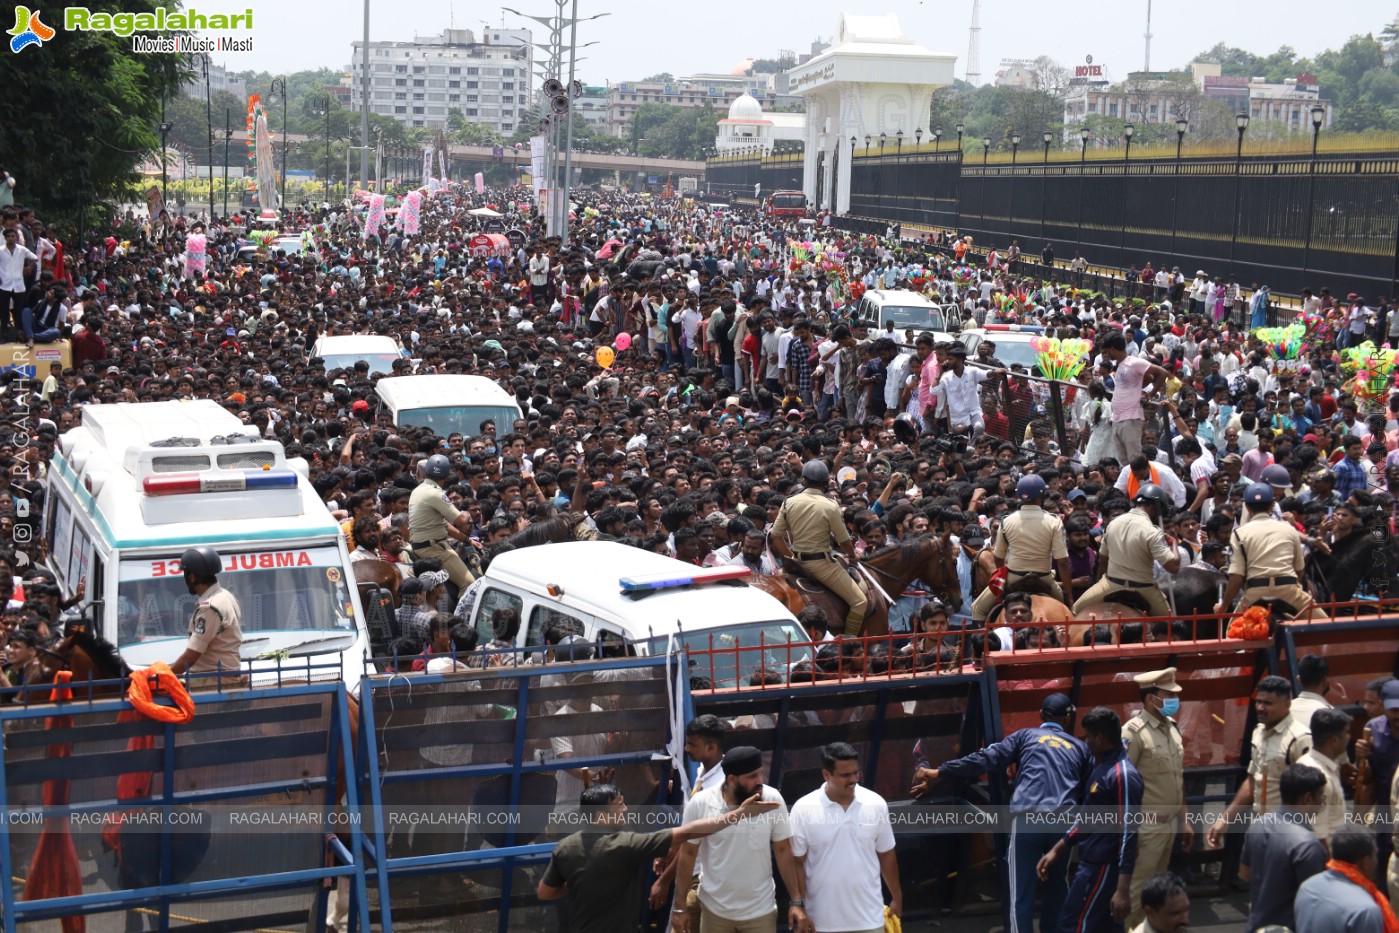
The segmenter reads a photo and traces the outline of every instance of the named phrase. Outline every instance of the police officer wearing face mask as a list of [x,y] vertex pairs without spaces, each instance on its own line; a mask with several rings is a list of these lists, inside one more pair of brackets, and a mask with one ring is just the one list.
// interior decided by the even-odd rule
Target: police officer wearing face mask
[[1132,912],[1127,921],[1128,930],[1137,925],[1144,916],[1140,895],[1143,883],[1153,875],[1167,869],[1178,831],[1182,847],[1188,851],[1193,842],[1194,830],[1184,817],[1183,744],[1180,730],[1173,719],[1179,712],[1181,688],[1176,679],[1176,667],[1136,675],[1133,679],[1141,691],[1143,709],[1124,724],[1123,737],[1129,760],[1136,766],[1144,785],[1142,804],[1143,823],[1138,835],[1138,855],[1130,892]]

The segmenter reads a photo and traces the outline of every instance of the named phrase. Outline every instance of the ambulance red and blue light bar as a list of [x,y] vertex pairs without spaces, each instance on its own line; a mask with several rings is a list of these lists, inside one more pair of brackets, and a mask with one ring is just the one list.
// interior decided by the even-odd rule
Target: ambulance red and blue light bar
[[1043,325],[1008,324],[987,324],[983,329],[989,332],[1003,332],[1041,334],[1045,331]]
[[696,568],[692,571],[685,571],[677,573],[664,573],[620,578],[619,583],[622,593],[634,593],[680,587],[689,585],[729,581],[742,579],[750,575],[751,571],[745,566],[722,566],[709,568]]
[[143,482],[143,492],[149,496],[155,496],[252,491],[275,489],[295,489],[298,483],[298,474],[290,469],[268,469],[264,470],[216,471],[171,474],[147,477]]

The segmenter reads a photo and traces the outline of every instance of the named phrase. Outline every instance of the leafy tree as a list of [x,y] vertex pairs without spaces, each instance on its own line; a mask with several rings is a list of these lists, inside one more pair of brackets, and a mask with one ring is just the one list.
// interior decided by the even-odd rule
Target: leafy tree
[[[40,48],[26,49],[4,72],[5,93],[0,98],[0,126],[4,126],[3,165],[17,179],[16,202],[31,205],[42,219],[73,223],[82,207],[95,201],[116,202],[133,199],[136,191],[134,166],[142,156],[158,150],[161,95],[176,97],[181,80],[190,72],[188,59],[171,55],[132,55],[131,41],[105,32],[64,31]],[[86,5],[94,12],[151,12],[157,7],[153,0],[94,0]]]
[[633,116],[630,139],[636,141],[636,151],[645,156],[681,159],[701,159],[705,148],[712,145],[717,135],[717,127],[721,114],[708,104],[702,107],[680,107],[653,103],[641,105]]
[[661,72],[650,76],[644,79],[642,83],[665,83],[674,81],[674,76],[668,72]]

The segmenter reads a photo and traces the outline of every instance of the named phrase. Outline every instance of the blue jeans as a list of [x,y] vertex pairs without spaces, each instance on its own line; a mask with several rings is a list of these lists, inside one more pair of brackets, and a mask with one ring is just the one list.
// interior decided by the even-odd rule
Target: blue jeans
[[694,349],[682,346],[681,350],[682,356],[682,372],[688,373],[695,368],[695,362]]
[[1041,884],[1037,879],[1036,870],[1040,858],[1049,852],[1063,836],[1062,832],[1025,829],[1018,818],[1013,825],[1007,857],[1011,907],[1009,933],[1034,933],[1033,920],[1037,887],[1041,898],[1039,933],[1054,933],[1058,929],[1060,913],[1067,893],[1067,858],[1059,858],[1051,868],[1048,879]]
[[34,328],[34,319],[32,309],[25,308],[21,310],[22,326],[26,339],[39,343],[53,343],[60,339],[61,333],[57,327],[43,329],[36,332]]

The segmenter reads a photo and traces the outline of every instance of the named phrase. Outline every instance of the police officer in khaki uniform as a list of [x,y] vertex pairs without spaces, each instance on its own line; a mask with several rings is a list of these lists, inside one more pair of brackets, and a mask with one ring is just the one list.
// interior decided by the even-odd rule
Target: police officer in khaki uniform
[[432,558],[440,560],[455,591],[448,594],[454,605],[460,591],[473,582],[473,577],[462,560],[449,544],[449,527],[455,528],[463,538],[470,530],[470,518],[453,506],[440,484],[451,475],[451,462],[445,455],[437,454],[428,458],[424,465],[426,480],[413,490],[409,502],[409,530],[410,544],[415,558]]
[[241,610],[237,599],[218,584],[217,576],[222,568],[222,558],[212,548],[202,546],[186,549],[181,559],[181,567],[188,592],[199,597],[189,624],[189,638],[185,650],[170,667],[175,674],[223,671],[237,674],[241,667],[240,651],[243,638],[241,630]]
[[803,491],[784,502],[772,527],[770,546],[777,557],[784,560],[795,559],[806,575],[823,584],[849,606],[844,628],[847,635],[859,635],[869,600],[843,566],[834,559],[832,542],[839,546],[852,565],[856,559],[853,542],[845,526],[840,508],[826,494],[830,471],[824,462],[812,459],[802,467]]
[[[1039,507],[1047,485],[1040,476],[1031,474],[1021,478],[1017,484],[1016,493],[1022,504],[1019,510],[1009,516],[1002,522],[993,553],[998,568],[1007,567],[1006,585],[1026,577],[1046,578],[1054,597],[1067,604],[1072,601],[1072,586],[1065,532],[1060,518]],[[979,625],[983,624],[999,597],[987,586],[971,605],[972,620]],[[1060,578],[1056,581],[1053,574],[1056,567]]]
[[1143,709],[1124,724],[1123,735],[1128,757],[1137,768],[1144,783],[1142,814],[1145,821],[1138,835],[1138,852],[1130,892],[1132,912],[1126,922],[1130,929],[1145,917],[1140,900],[1142,886],[1150,876],[1168,869],[1173,844],[1179,831],[1182,848],[1188,851],[1193,843],[1194,829],[1184,815],[1183,746],[1181,732],[1172,717],[1178,714],[1182,689],[1176,679],[1176,668],[1169,668],[1136,675],[1133,679],[1141,691]]
[[1304,563],[1301,536],[1288,522],[1269,517],[1275,501],[1273,491],[1267,484],[1253,483],[1246,488],[1243,499],[1252,521],[1235,530],[1231,539],[1232,555],[1229,566],[1229,577],[1222,602],[1215,607],[1217,613],[1223,613],[1242,589],[1238,605],[1239,612],[1263,600],[1278,599],[1293,607],[1299,615],[1311,607],[1311,599],[1300,584]]
[[1233,825],[1242,811],[1251,806],[1258,815],[1276,811],[1282,803],[1279,781],[1282,772],[1310,750],[1312,743],[1308,725],[1297,722],[1290,712],[1292,685],[1287,679],[1277,676],[1268,676],[1259,681],[1255,691],[1254,704],[1258,722],[1252,734],[1249,774],[1222,815],[1211,827],[1207,835],[1207,843],[1211,849],[1222,846],[1224,832]]
[[[1152,616],[1171,616],[1170,608],[1155,579],[1153,563],[1160,563],[1169,574],[1178,572],[1182,563],[1179,554],[1167,544],[1161,524],[1170,506],[1169,495],[1162,487],[1148,483],[1140,487],[1134,500],[1135,508],[1111,521],[1104,532],[1098,558],[1099,580],[1082,595],[1072,607],[1076,616],[1092,605],[1110,601],[1114,591],[1130,591],[1146,599]],[[1146,877],[1138,872],[1133,877]]]

